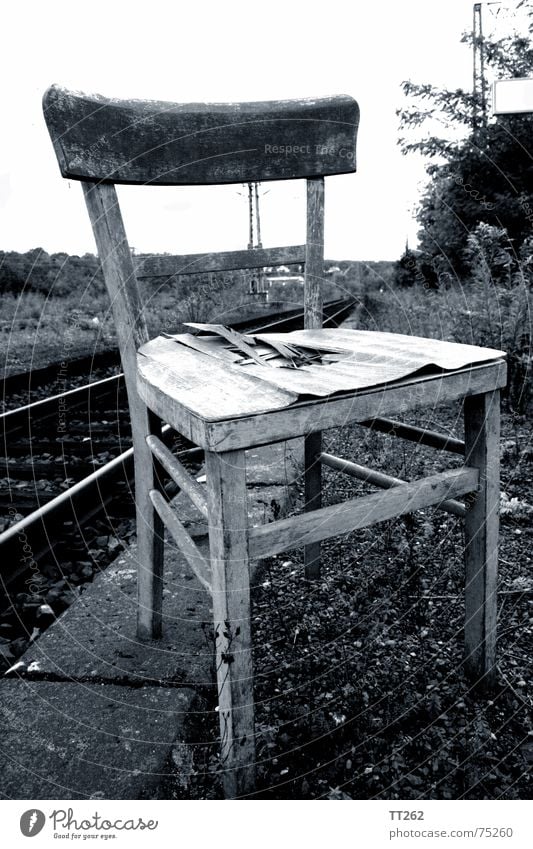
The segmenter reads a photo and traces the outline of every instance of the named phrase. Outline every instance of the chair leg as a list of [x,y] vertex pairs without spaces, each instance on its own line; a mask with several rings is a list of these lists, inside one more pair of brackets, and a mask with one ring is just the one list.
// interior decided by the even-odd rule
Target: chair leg
[[138,599],[137,638],[144,640],[162,637],[162,602],[164,547],[164,528],[160,518],[154,508],[149,496],[150,490],[161,488],[160,470],[146,442],[146,436],[150,434],[160,435],[162,422],[150,411],[144,408],[142,414],[132,419],[135,471],[135,487],[138,571]]
[[494,684],[496,671],[497,583],[500,488],[499,478],[500,392],[496,390],[485,394],[466,398],[464,406],[465,428],[465,463],[479,469],[480,489],[467,500],[467,510],[465,522],[465,559],[466,573],[465,596],[465,668],[471,681],[487,688]]
[[244,451],[240,450],[221,454],[206,452],[206,467],[214,626],[222,762],[224,770],[224,790],[226,798],[235,798],[253,791],[255,780],[255,751],[252,653],[250,613],[250,593],[247,530],[248,518]]
[[[306,512],[316,510],[321,507],[322,495],[322,466],[319,458],[322,450],[322,432],[314,432],[304,437],[304,495]],[[317,542],[304,546],[304,558],[305,578],[312,580],[320,579],[321,571],[321,543]]]

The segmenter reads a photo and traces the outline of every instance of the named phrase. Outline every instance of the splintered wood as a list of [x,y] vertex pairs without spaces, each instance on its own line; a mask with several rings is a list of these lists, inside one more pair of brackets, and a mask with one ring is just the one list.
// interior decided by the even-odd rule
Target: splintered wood
[[346,329],[314,329],[282,333],[251,333],[243,335],[220,324],[187,324],[197,335],[186,333],[156,339],[140,348],[140,373],[148,369],[152,382],[157,371],[157,383],[164,382],[166,391],[177,401],[190,409],[210,418],[253,413],[287,407],[304,397],[323,398],[336,393],[363,390],[391,383],[420,373],[427,374],[454,371],[505,357],[503,352],[487,348],[396,334]]

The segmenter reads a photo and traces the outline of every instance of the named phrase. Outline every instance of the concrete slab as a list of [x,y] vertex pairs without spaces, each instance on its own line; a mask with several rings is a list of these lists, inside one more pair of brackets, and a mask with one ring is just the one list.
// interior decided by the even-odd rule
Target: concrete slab
[[36,677],[51,676],[77,680],[127,682],[132,686],[154,683],[188,683],[196,687],[211,683],[212,648],[207,641],[203,626],[211,627],[210,600],[171,541],[166,547],[163,616],[163,639],[147,642],[140,642],[136,636],[137,595],[136,571],[137,567],[136,546],[132,546],[111,565],[25,654],[21,660],[27,673]]
[[[165,549],[165,580],[163,614],[163,640],[140,642],[136,636],[137,592],[136,577],[137,565],[136,546],[132,546],[122,555],[84,591],[77,602],[67,610],[23,656],[18,673],[79,680],[126,681],[133,686],[163,682],[183,682],[196,687],[211,684],[212,647],[207,638],[211,622],[211,601],[199,584],[173,542],[167,538]],[[249,518],[253,526],[271,521],[283,514],[289,500],[290,486],[295,479],[301,440],[292,440],[292,444],[282,443],[248,452],[247,468],[251,485],[249,491]],[[207,556],[206,522],[184,494],[180,493],[175,501],[181,519],[195,537],[201,551]],[[266,485],[257,485],[264,478]]]
[[[4,728],[1,741],[0,792],[9,798],[156,798],[173,743],[186,748],[188,736],[187,716],[202,703],[194,701],[214,687],[212,646],[208,639],[212,625],[210,600],[171,541],[166,546],[162,640],[139,643],[136,637],[137,589],[136,585],[137,551],[133,545],[114,562],[24,655],[9,679],[0,681],[0,719]],[[302,453],[300,440],[248,452],[249,511],[252,525],[281,517],[291,500],[291,486],[298,477]],[[197,522],[197,543],[206,554],[207,543],[205,522]],[[178,512],[184,518],[184,496],[178,495]],[[196,519],[190,512],[186,518],[190,530]]]
[[192,708],[195,696],[192,690],[148,687],[134,689],[118,686],[15,680],[3,681],[0,688],[1,762],[0,793],[6,799],[81,799],[88,798],[121,799],[156,798],[162,781],[170,747],[176,736],[176,729],[184,727],[185,718]]
[[[267,446],[246,450],[246,475],[248,490],[250,525],[255,526],[273,521],[283,512],[287,505],[294,484],[303,480],[303,439],[294,439]],[[192,537],[197,539],[208,536],[208,527],[205,518],[184,493],[180,492],[174,500],[180,519]],[[201,469],[198,477],[206,473]]]

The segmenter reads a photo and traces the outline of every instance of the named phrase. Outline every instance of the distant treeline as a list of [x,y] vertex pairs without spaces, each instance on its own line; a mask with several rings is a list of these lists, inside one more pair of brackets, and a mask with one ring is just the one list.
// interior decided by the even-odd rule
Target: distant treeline
[[100,294],[104,288],[103,278],[97,257],[89,253],[79,256],[60,253],[49,254],[41,248],[35,248],[24,253],[0,251],[0,292],[17,294],[26,291],[38,292],[60,296],[66,296],[75,291],[82,293],[89,287],[93,288],[94,292]]
[[[35,248],[23,253],[12,251],[0,251],[0,293],[9,293],[18,294],[25,291],[32,291],[61,297],[70,295],[74,292],[86,293],[89,288],[95,295],[104,293],[104,282],[98,258],[93,254],[87,253],[82,256],[72,255],[63,252],[50,254],[41,248]],[[325,264],[327,279],[350,290],[391,283],[393,275],[394,263],[390,261],[341,261],[327,260]],[[188,276],[186,289],[195,288],[198,282],[194,276]],[[197,275],[203,278],[209,275]]]

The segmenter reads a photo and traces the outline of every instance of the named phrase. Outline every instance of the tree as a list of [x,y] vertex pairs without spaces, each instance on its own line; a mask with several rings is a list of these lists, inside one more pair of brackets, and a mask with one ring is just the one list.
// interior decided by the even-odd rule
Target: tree
[[394,270],[394,282],[399,286],[403,288],[412,286],[417,280],[417,260],[418,254],[407,246],[400,260],[395,263]]
[[75,291],[81,294],[90,288],[93,294],[100,294],[105,290],[98,258],[90,253],[81,258],[63,253],[49,255],[43,248],[34,248],[22,254],[15,252],[0,252],[0,292],[19,293],[23,291],[31,291],[62,296],[66,296]]
[[[415,102],[399,111],[401,132],[408,131],[409,137],[403,136],[398,140],[404,154],[416,152],[429,158],[428,172],[430,180],[418,211],[420,250],[439,277],[463,277],[468,269],[465,247],[469,233],[481,222],[507,231],[513,249],[518,255],[522,244],[531,232],[533,220],[533,158],[530,152],[533,120],[529,115],[509,115],[487,120],[481,113],[482,93],[475,95],[462,89],[442,90],[430,85],[403,82],[403,92]],[[533,67],[533,10],[528,10],[530,24],[527,35],[513,35],[494,41],[485,39],[483,43],[486,62],[497,74],[507,76],[527,76]],[[412,131],[438,124],[445,132],[438,135],[426,133],[423,138],[411,138]],[[472,34],[463,35],[463,42],[472,44]]]

